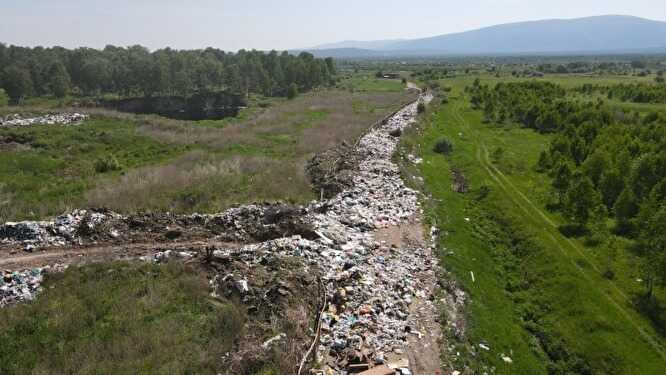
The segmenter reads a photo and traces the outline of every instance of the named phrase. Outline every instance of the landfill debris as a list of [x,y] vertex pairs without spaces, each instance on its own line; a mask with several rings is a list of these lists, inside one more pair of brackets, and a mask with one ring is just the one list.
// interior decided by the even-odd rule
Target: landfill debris
[[280,340],[282,340],[286,338],[286,334],[285,333],[281,333],[271,338],[270,339],[265,341],[262,345],[263,348],[266,349],[270,348],[272,344]]
[[406,157],[409,162],[413,164],[418,165],[423,163],[423,159],[415,156],[411,154],[408,154]]
[[43,279],[45,274],[51,272],[62,272],[68,267],[64,265],[56,264],[57,265],[18,271],[5,271],[0,281],[0,308],[17,303],[32,301],[40,290]]
[[[64,246],[70,244],[76,244],[83,234],[94,232],[96,228],[108,220],[120,218],[120,215],[109,212],[99,212],[84,210],[75,210],[71,212],[57,217],[51,221],[38,221],[8,222],[0,226],[0,243],[15,243],[20,244],[27,250],[31,251],[41,247],[52,246]],[[113,230],[108,234],[113,237]]]
[[15,114],[2,118],[0,116],[0,127],[14,127],[40,125],[74,125],[79,124],[88,119],[88,115],[77,113],[58,113],[54,114],[50,114],[32,117],[25,117],[19,114]]
[[513,361],[512,358],[511,358],[507,356],[502,356],[502,360],[506,363],[510,364],[514,362]]

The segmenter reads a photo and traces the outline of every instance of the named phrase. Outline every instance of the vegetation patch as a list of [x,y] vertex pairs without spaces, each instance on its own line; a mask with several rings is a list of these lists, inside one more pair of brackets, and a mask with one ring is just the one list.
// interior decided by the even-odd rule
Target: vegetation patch
[[50,275],[45,282],[43,292],[34,303],[16,306],[0,310],[0,373],[7,374],[48,373],[54,372],[90,374],[143,372],[148,373],[216,373],[221,367],[221,356],[231,350],[237,337],[241,334],[246,313],[231,303],[212,303],[209,297],[209,287],[206,278],[179,264],[156,265],[120,263],[98,264],[81,267],[72,267],[63,273]]
[[[551,194],[550,177],[537,171],[541,152],[556,142],[560,122],[537,118],[545,113],[539,109],[534,128],[546,130],[543,134],[515,125],[515,113],[508,113],[504,124],[499,121],[500,106],[484,112],[484,99],[473,110],[463,89],[473,85],[474,76],[445,81],[454,88],[448,104],[444,104],[423,123],[423,135],[413,134],[416,140],[405,142],[425,158],[420,167],[427,191],[433,195],[428,215],[445,234],[441,238],[442,264],[454,274],[471,296],[468,338],[458,351],[469,354],[460,357],[460,365],[468,365],[478,372],[494,367],[497,373],[658,373],[663,366],[663,339],[658,332],[658,326],[642,314],[633,297],[643,295],[642,285],[636,282],[636,275],[641,273],[635,255],[624,239],[612,236],[589,248],[581,241],[563,236],[558,229],[570,217],[595,217],[594,210],[587,206],[585,199],[595,195],[588,184],[571,181],[573,187],[569,199],[580,197],[570,208],[571,216],[546,210]],[[469,185],[469,194],[457,194],[452,187],[455,178],[452,169],[464,173]],[[555,96],[551,99],[540,98],[536,103],[556,106],[563,97],[558,87],[544,87],[547,91],[536,95]],[[443,137],[455,143],[455,149],[447,156],[435,152],[435,146]],[[512,108],[522,109],[521,101],[508,95],[501,98],[513,101]],[[602,270],[611,262],[614,281]],[[501,358],[509,353],[513,361],[509,364]],[[489,346],[490,350],[481,349],[479,343]],[[589,225],[592,234],[600,229]],[[645,226],[653,232],[658,226]],[[530,87],[531,83],[517,87]]]

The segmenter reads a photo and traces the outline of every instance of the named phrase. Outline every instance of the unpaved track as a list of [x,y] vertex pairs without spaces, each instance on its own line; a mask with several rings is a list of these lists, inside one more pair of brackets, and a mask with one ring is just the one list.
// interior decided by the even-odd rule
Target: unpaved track
[[36,253],[28,254],[23,253],[9,254],[0,259],[0,268],[13,270],[17,270],[51,265],[56,263],[71,264],[76,264],[95,261],[103,261],[127,259],[133,259],[143,256],[151,255],[161,251],[179,251],[202,252],[207,248],[212,246],[218,249],[227,249],[240,247],[236,244],[208,239],[192,241],[161,243],[152,242],[117,244],[107,244],[73,247],[59,247],[45,248]]

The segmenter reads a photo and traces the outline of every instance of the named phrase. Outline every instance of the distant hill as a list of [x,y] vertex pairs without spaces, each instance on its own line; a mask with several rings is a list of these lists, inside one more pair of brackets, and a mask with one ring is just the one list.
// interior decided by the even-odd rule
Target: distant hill
[[312,50],[323,50],[346,49],[374,50],[379,50],[384,49],[388,46],[405,41],[407,41],[403,39],[396,39],[392,40],[366,41],[345,41],[334,43],[324,44],[310,48]]
[[[366,53],[373,55],[379,51],[393,55],[410,55],[421,54],[428,55],[531,54],[586,53],[660,52],[666,51],[666,22],[650,20],[631,16],[608,15],[573,19],[560,19],[533,21],[498,25],[470,31],[419,39],[395,41],[359,42],[343,42],[327,46],[357,46],[356,54],[360,55],[362,50],[371,51]],[[319,51],[318,55],[325,55],[327,51]]]

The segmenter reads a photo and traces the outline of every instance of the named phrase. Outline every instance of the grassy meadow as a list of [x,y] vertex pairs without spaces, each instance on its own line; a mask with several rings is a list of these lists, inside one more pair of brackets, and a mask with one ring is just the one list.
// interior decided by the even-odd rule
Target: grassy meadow
[[[82,125],[66,127],[50,126],[0,129],[0,221],[43,218],[76,207],[105,207],[122,212],[149,211],[194,212],[212,212],[247,202],[280,200],[302,203],[315,198],[304,172],[306,162],[315,154],[342,142],[356,139],[372,124],[414,98],[399,81],[389,88],[353,90],[358,83],[351,81],[352,90],[317,90],[291,100],[254,98],[251,105],[236,118],[216,121],[187,122],[146,115],[133,115],[101,110],[89,110],[93,118]],[[2,112],[29,111],[48,111],[45,107],[7,108]]]
[[[423,189],[433,197],[426,203],[429,218],[442,229],[440,258],[443,266],[453,273],[470,298],[467,342],[460,345],[460,364],[467,364],[480,373],[493,366],[497,373],[526,374],[553,373],[660,374],[666,365],[665,341],[658,325],[637,311],[635,300],[646,290],[641,283],[637,257],[632,254],[626,240],[617,237],[593,248],[576,239],[563,236],[557,228],[565,222],[563,218],[545,208],[550,194],[548,177],[534,171],[540,152],[548,147],[550,137],[512,124],[499,125],[484,123],[481,111],[472,110],[464,90],[478,75],[439,80],[440,84],[452,88],[447,105],[433,102],[418,131],[412,133],[403,141],[405,149],[423,156],[424,162],[416,171],[412,165],[410,173],[420,173],[424,178]],[[453,169],[464,173],[471,191],[463,195],[451,189]],[[570,76],[541,77],[572,87],[587,81]],[[453,151],[445,156],[434,151],[435,143],[447,139],[453,146]],[[519,79],[481,75],[482,84]],[[616,276],[611,280],[604,277],[602,271],[611,266]],[[489,351],[479,348],[480,342],[489,345]],[[661,289],[657,298],[663,301],[666,296]],[[504,362],[503,356],[512,357],[512,364]]]
[[233,303],[215,301],[209,297],[209,286],[205,274],[176,263],[166,265],[118,263],[69,268],[66,272],[49,276],[43,293],[35,302],[0,310],[0,374],[70,373],[85,374],[114,373],[216,373],[221,370],[221,357],[233,348],[234,342],[241,333],[246,317],[245,312]]

